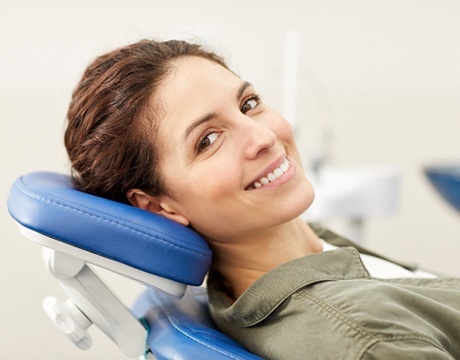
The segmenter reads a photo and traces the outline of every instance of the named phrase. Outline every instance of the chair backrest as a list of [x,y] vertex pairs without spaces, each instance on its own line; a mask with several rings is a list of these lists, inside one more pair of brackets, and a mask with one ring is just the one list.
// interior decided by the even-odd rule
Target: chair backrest
[[211,252],[207,244],[195,231],[165,218],[137,208],[87,194],[74,189],[69,177],[61,174],[45,172],[38,172],[22,176],[13,183],[8,200],[8,209],[12,217],[23,227],[58,241],[128,266],[141,271],[188,285],[200,285],[206,275],[211,259]]

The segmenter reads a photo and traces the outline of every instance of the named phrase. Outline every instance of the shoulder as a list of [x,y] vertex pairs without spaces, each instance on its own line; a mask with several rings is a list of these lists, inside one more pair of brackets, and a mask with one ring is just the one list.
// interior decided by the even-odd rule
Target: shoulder
[[[385,355],[396,353],[402,349],[409,352],[414,348],[418,348],[419,357],[407,357],[407,359],[429,359],[431,355],[444,351],[435,345],[443,340],[439,338],[439,333],[444,333],[447,341],[454,341],[456,334],[460,333],[460,319],[440,324],[438,320],[445,315],[445,306],[431,297],[429,288],[439,293],[439,281],[428,281],[425,286],[385,282],[372,279],[351,279],[344,281],[331,281],[321,282],[298,289],[285,298],[279,300],[265,316],[256,323],[249,325],[231,321],[228,317],[222,316],[232,305],[228,303],[224,308],[225,298],[218,301],[215,293],[211,295],[211,305],[215,319],[221,329],[252,351],[268,358],[283,358],[288,352],[291,359],[302,358],[306,351],[314,358],[336,358],[338,354],[343,355],[343,349],[347,349],[346,359],[375,359],[400,358]],[[239,304],[241,312],[249,311],[254,306],[243,299]],[[259,302],[258,309],[264,308],[264,302]],[[433,288],[428,283],[434,283]],[[425,314],[423,319],[419,314]],[[415,300],[418,306],[414,307]]]

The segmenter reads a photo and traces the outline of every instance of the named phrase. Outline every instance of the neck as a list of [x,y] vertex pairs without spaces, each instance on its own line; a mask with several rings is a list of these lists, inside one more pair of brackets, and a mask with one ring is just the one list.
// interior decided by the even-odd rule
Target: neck
[[228,295],[234,299],[238,298],[255,280],[274,268],[292,260],[321,251],[322,246],[317,236],[305,222],[298,218],[287,223],[253,234],[240,238],[233,242],[225,242],[209,241],[213,252],[213,267],[225,278],[225,284],[228,290]]

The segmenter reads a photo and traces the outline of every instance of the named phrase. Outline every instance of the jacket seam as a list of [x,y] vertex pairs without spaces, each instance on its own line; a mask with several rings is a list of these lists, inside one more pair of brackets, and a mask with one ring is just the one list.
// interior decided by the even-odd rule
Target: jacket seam
[[333,306],[329,304],[322,299],[309,293],[307,290],[302,290],[297,293],[306,297],[326,311],[347,326],[353,330],[363,338],[368,340],[357,353],[356,359],[362,359],[371,348],[380,343],[388,343],[398,341],[411,341],[411,340],[424,342],[435,347],[440,350],[445,352],[445,349],[431,338],[427,336],[418,334],[398,335],[387,336],[383,337],[378,334],[372,334],[366,330],[358,323],[338,310]]
[[377,342],[380,340],[366,330],[358,323],[352,319],[345,315],[337,309],[320,298],[311,294],[307,290],[302,290],[297,293],[302,294],[307,297],[316,304],[339,320],[364,338],[370,341],[366,344]]
[[356,359],[361,360],[375,345],[383,343],[389,343],[399,341],[416,341],[423,342],[436,348],[448,355],[453,359],[454,359],[441,345],[435,342],[432,338],[423,335],[411,334],[409,335],[395,335],[383,338],[376,339],[376,341],[372,341],[365,345],[361,350],[358,355]]

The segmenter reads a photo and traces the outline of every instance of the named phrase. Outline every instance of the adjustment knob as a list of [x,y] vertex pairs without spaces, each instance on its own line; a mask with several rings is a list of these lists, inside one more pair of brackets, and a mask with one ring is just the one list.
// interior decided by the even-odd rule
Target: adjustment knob
[[79,348],[83,350],[89,349],[92,345],[92,341],[86,329],[91,325],[91,321],[87,318],[75,304],[69,299],[64,303],[52,297],[46,297],[43,302],[43,308],[53,323]]

